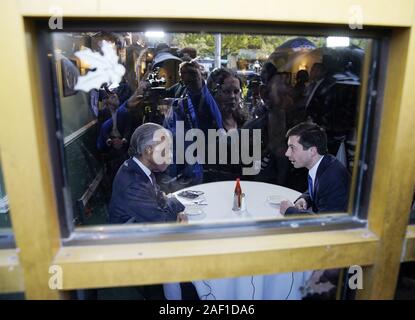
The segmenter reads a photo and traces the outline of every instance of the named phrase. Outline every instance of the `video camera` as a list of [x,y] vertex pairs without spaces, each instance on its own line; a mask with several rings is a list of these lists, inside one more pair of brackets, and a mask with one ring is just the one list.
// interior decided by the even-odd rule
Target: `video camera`
[[103,83],[98,91],[98,97],[99,101],[102,101],[110,96],[115,93],[109,89],[109,87],[108,83]]
[[149,73],[146,78],[145,81],[149,83],[149,88],[145,91],[144,96],[144,98],[148,101],[150,98],[151,102],[158,102],[155,100],[164,98],[165,93],[166,89],[166,80],[164,77],[160,77],[159,73],[161,68],[157,67]]
[[159,101],[165,97],[166,91],[166,80],[164,77],[160,77],[159,73],[161,68],[157,67],[150,72],[145,80],[150,84],[149,88],[144,92],[144,100],[146,106],[144,112],[144,122],[149,122],[162,123],[164,117],[163,116],[158,107],[159,105]]
[[153,88],[161,87],[165,87],[166,83],[166,81],[164,77],[160,77],[159,73],[161,68],[157,67],[151,72],[150,72],[146,80],[147,81],[150,83],[150,87]]
[[248,89],[253,89],[257,87],[261,84],[261,79],[259,75],[256,74],[251,77],[247,79],[247,85]]

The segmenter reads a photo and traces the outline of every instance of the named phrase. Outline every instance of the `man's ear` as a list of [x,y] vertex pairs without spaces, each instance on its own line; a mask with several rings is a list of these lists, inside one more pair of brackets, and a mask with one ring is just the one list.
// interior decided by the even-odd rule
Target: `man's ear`
[[152,151],[152,147],[151,146],[147,146],[146,148],[145,146],[144,152],[144,156],[150,156]]

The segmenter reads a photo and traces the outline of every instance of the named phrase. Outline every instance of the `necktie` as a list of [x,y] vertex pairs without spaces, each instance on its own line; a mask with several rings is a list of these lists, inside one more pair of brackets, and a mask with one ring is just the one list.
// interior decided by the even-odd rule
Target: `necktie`
[[313,181],[310,175],[308,175],[308,187],[310,196],[313,201],[314,196],[313,183]]
[[151,172],[150,176],[153,187],[157,195],[158,191],[158,188],[159,190],[156,180],[156,178],[153,172],[152,174]]
[[155,173],[151,173],[150,175],[151,181],[153,185],[154,189],[156,186],[156,178],[154,174]]

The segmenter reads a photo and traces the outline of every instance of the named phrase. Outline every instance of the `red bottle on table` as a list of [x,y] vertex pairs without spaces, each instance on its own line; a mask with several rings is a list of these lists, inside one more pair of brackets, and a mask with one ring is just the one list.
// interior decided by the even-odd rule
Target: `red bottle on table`
[[241,208],[242,190],[240,184],[240,179],[238,178],[237,177],[236,184],[234,192],[234,198],[236,199],[235,204],[235,205],[237,208],[234,208],[238,210]]

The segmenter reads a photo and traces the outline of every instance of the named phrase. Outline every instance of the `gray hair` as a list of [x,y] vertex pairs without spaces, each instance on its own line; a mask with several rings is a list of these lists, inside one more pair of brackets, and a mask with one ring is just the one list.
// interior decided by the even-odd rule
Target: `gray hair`
[[141,157],[147,147],[156,145],[159,141],[154,141],[154,135],[156,131],[165,129],[161,125],[154,123],[145,123],[137,128],[132,135],[130,141],[130,145],[128,151],[129,156],[136,156]]

